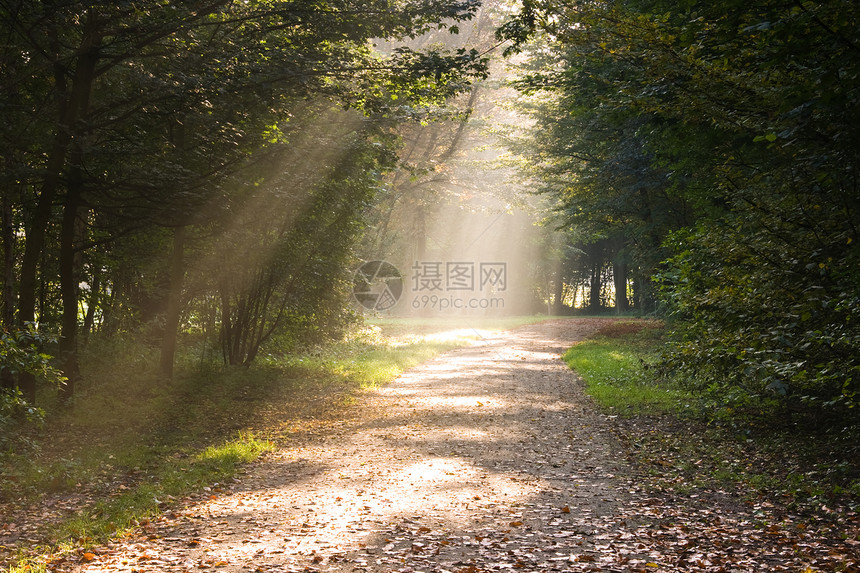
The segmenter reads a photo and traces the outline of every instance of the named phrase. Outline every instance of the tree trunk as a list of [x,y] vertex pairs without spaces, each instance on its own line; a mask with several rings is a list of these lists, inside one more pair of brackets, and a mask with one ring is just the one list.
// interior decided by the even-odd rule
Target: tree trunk
[[632,286],[633,308],[641,314],[642,312],[642,306],[640,298],[641,296],[641,290],[639,282],[639,273],[638,269],[634,269],[632,276]]
[[99,305],[101,282],[101,269],[97,269],[93,271],[90,281],[90,294],[87,306],[87,310],[84,321],[82,332],[86,340],[95,330],[95,315],[96,309]]
[[[58,190],[61,171],[65,162],[66,151],[70,138],[68,131],[61,126],[48,159],[46,173],[31,222],[26,231],[20,275],[18,309],[18,323],[22,327],[35,322],[39,263],[45,246],[47,229],[51,217],[53,202]],[[36,399],[36,380],[32,374],[22,373],[18,378],[18,386],[25,398],[33,404]]]
[[[3,262],[3,279],[2,300],[0,304],[2,311],[0,315],[0,329],[12,327],[14,320],[14,312],[16,304],[15,297],[15,233],[13,217],[13,206],[11,196],[7,189],[2,194],[2,211],[0,217],[2,228]],[[8,171],[9,164],[8,159],[5,163]]]
[[553,285],[554,289],[552,310],[552,314],[558,316],[562,314],[564,293],[564,285],[562,267],[561,263],[558,263],[556,270]]
[[222,354],[225,364],[233,365],[233,355],[232,346],[234,335],[231,317],[232,307],[230,299],[230,291],[227,278],[223,278],[219,283],[219,292],[221,301],[221,330],[220,335],[222,350]]
[[599,258],[595,257],[596,260],[593,261],[592,265],[590,281],[589,302],[589,311],[595,313],[600,311],[600,297],[602,284],[601,275],[602,262]]
[[[2,196],[2,233],[3,255],[3,286],[1,307],[2,305],[2,315],[0,315],[0,330],[12,327],[14,322],[14,310],[15,306],[14,289],[15,253],[14,255],[15,241],[12,201],[8,193],[4,192]],[[15,381],[11,373],[5,369],[0,369],[0,389],[10,389],[14,387]]]
[[426,246],[427,240],[425,207],[421,204],[417,204],[413,224],[415,261],[421,261],[425,260],[426,254]]
[[164,333],[161,346],[160,363],[160,373],[162,377],[168,380],[172,379],[177,342],[179,321],[181,309],[181,298],[185,272],[184,263],[184,252],[186,229],[182,226],[174,228],[173,245],[170,268],[170,284],[167,303]]
[[627,293],[627,265],[624,263],[615,263],[613,266],[613,279],[615,291],[615,304],[616,312],[621,313],[627,312],[629,309]]
[[72,157],[68,187],[65,199],[60,236],[59,268],[60,288],[62,303],[61,336],[59,342],[59,355],[66,382],[60,391],[63,400],[72,399],[80,375],[77,346],[79,303],[79,279],[77,271],[75,241],[77,237],[77,223],[83,188],[82,162],[83,154],[79,144],[76,144]]
[[113,275],[107,278],[104,299],[101,301],[102,311],[101,331],[103,336],[111,337],[117,333],[120,327],[117,308],[125,293],[125,282],[121,274],[114,269]]
[[[30,224],[26,231],[25,247],[21,266],[18,320],[20,324],[34,323],[36,316],[36,298],[39,262],[45,246],[48,225],[51,219],[53,202],[59,193],[62,174],[66,164],[69,147],[78,123],[86,113],[95,77],[95,70],[98,59],[98,48],[101,38],[97,32],[98,24],[95,9],[88,12],[84,33],[74,74],[71,93],[66,91],[67,70],[58,55],[54,67],[54,77],[58,94],[58,120],[53,142],[47,158],[44,177]],[[35,404],[36,392],[36,383],[33,375],[25,374],[19,378],[19,387],[28,401]],[[60,53],[59,42],[56,29],[51,43],[56,45],[55,52]]]

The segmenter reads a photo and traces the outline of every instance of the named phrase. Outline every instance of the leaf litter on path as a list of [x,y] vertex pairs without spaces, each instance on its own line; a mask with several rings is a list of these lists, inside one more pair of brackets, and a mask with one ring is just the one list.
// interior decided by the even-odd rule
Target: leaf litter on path
[[48,565],[52,571],[101,572],[227,571],[232,572],[327,572],[478,573],[502,571],[857,571],[857,558],[850,534],[839,543],[820,544],[821,530],[774,526],[774,520],[717,492],[683,497],[644,486],[627,462],[613,431],[614,420],[595,411],[583,393],[581,383],[559,358],[563,350],[607,324],[606,319],[554,321],[523,327],[446,354],[406,373],[392,384],[364,396],[347,420],[331,420],[309,434],[295,434],[284,448],[248,468],[238,480],[159,518],[131,537],[90,553]]

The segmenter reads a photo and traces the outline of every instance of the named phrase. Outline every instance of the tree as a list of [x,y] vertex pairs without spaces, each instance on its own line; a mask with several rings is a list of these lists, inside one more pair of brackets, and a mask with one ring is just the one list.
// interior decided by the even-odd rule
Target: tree
[[[578,251],[593,254],[579,259],[594,279],[589,308],[598,310],[599,291],[603,288],[597,266],[611,265],[618,292],[625,294],[617,299],[616,308],[625,309],[627,275],[631,274],[636,286],[636,307],[647,312],[654,310],[654,295],[649,283],[666,253],[660,245],[666,234],[692,221],[692,210],[684,198],[673,194],[666,168],[658,164],[650,144],[651,134],[663,128],[658,118],[611,104],[616,89],[610,79],[630,77],[632,72],[626,62],[607,61],[594,55],[591,40],[577,37],[554,44],[542,43],[534,49],[534,56],[521,65],[521,76],[514,84],[523,93],[520,110],[532,119],[533,127],[522,137],[513,139],[509,145],[521,158],[519,165],[521,173],[534,183],[537,192],[548,196],[556,216],[553,224],[574,229],[569,235]],[[594,261],[594,253],[603,253],[601,262]],[[548,54],[551,45],[558,51]]]
[[[579,90],[600,95],[583,109],[561,106],[567,117],[594,119],[582,128],[600,134],[627,124],[634,128],[623,141],[638,143],[642,165],[664,183],[657,190],[693,216],[676,219],[685,227],[675,233],[657,235],[669,259],[661,265],[661,294],[677,338],[667,364],[675,366],[701,390],[714,389],[721,399],[732,398],[742,405],[775,406],[780,411],[798,407],[817,415],[848,411],[857,404],[858,294],[860,287],[856,234],[858,133],[854,118],[858,109],[856,4],[835,0],[817,3],[743,2],[730,1],[711,4],[646,1],[574,4],[560,7],[543,2],[526,2],[522,11],[500,31],[519,44],[540,28],[555,42],[549,51],[561,65],[545,73],[561,101],[582,96]],[[557,137],[557,143],[583,141],[575,135]],[[606,165],[586,159],[607,174]]]
[[[383,58],[369,48],[370,38],[411,36],[470,19],[477,5],[472,1],[425,4],[405,2],[285,2],[265,0],[240,3],[204,1],[177,3],[6,2],[0,8],[0,23],[8,41],[3,44],[3,109],[8,112],[2,129],[2,164],[13,167],[3,179],[4,198],[20,198],[10,213],[21,216],[26,233],[20,256],[4,242],[7,270],[14,267],[15,278],[4,276],[4,288],[17,283],[17,323],[47,323],[55,308],[61,309],[61,351],[71,393],[76,375],[80,283],[120,296],[119,284],[106,285],[102,274],[112,258],[90,256],[96,248],[109,253],[118,241],[149,233],[157,238],[161,225],[173,230],[172,267],[167,325],[175,327],[181,299],[182,256],[188,227],[204,229],[228,217],[234,180],[264,157],[267,150],[289,144],[291,116],[302,111],[303,102],[319,98],[335,101],[385,122],[421,118],[425,110],[466,88],[471,77],[482,75],[484,66],[477,53],[464,50],[451,54],[432,49],[422,53],[403,48]],[[55,307],[37,299],[38,287],[50,274],[42,261],[56,246],[62,299]],[[31,401],[35,396],[35,383],[26,377],[17,381]],[[169,373],[172,333],[165,338],[163,372]],[[4,223],[10,210],[4,202]]]

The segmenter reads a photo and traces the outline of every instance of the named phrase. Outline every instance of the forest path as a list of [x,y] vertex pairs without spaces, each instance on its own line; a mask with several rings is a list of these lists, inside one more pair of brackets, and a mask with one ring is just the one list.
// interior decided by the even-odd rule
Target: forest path
[[652,566],[649,555],[639,555],[634,527],[620,509],[625,487],[616,475],[629,473],[616,451],[608,419],[592,409],[577,378],[560,359],[560,353],[608,323],[608,319],[553,320],[505,332],[445,354],[405,373],[389,386],[362,395],[351,416],[293,438],[286,446],[250,468],[235,483],[218,488],[206,499],[177,510],[144,527],[139,536],[112,544],[76,570],[81,571],[195,571],[208,568],[229,572],[367,571],[392,572],[574,571],[595,569],[627,571]]

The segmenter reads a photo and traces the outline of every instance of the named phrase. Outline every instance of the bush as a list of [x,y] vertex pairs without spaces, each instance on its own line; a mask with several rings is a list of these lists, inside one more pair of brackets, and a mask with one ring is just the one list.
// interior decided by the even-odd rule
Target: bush
[[[4,381],[11,380],[23,373],[31,374],[44,381],[59,385],[63,383],[64,379],[59,371],[51,364],[52,357],[41,350],[47,344],[55,342],[55,337],[38,332],[33,326],[4,332],[0,336],[0,373]],[[22,447],[31,448],[35,446],[27,437],[30,430],[41,426],[44,421],[44,412],[27,402],[19,389],[12,387],[0,390],[0,452],[10,452]]]
[[659,280],[672,334],[662,366],[685,380],[690,389],[710,397],[715,404],[756,415],[786,415],[796,422],[799,414],[815,425],[833,419],[856,418],[860,403],[860,298],[850,249],[832,250],[826,255],[811,249],[790,251],[761,235],[744,233],[724,227],[703,227],[673,237],[676,254]]
[[5,376],[16,376],[22,373],[29,373],[41,379],[58,385],[63,383],[64,379],[59,371],[51,365],[52,356],[41,351],[48,344],[56,343],[56,336],[38,331],[32,324],[23,329],[14,329],[10,331],[4,331],[0,337],[0,371]]
[[44,412],[27,402],[20,391],[16,389],[6,389],[0,392],[0,454],[24,448],[30,449],[34,448],[34,443],[27,438],[28,430],[41,427],[44,422]]

